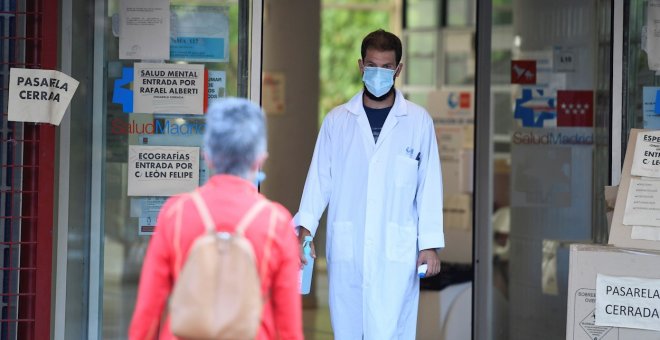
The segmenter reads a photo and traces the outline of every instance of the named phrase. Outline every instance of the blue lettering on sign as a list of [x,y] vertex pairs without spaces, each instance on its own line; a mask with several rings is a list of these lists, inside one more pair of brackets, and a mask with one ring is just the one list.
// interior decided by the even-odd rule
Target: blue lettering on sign
[[116,79],[114,82],[112,102],[113,103],[122,105],[122,111],[126,113],[131,113],[133,110],[133,92],[129,89],[122,87],[133,82],[134,78],[134,73],[133,68],[127,67],[122,68],[122,78]]
[[170,59],[177,60],[206,61],[222,61],[226,60],[225,43],[225,38],[193,37],[178,37],[170,39]]
[[[654,109],[654,113],[656,114],[660,114],[660,90],[657,90],[656,93],[655,98]],[[646,129],[646,126],[645,127]]]
[[523,127],[545,127],[544,122],[550,120],[556,119],[555,99],[551,97],[545,97],[543,89],[523,89],[521,98],[516,100],[514,115],[514,119],[520,119]]

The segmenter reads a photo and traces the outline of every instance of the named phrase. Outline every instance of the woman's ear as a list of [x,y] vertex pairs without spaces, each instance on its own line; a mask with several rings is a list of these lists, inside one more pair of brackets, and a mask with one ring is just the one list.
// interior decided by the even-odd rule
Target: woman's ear
[[251,167],[251,171],[256,172],[260,170],[268,157],[268,153],[267,152],[263,152],[256,158]]

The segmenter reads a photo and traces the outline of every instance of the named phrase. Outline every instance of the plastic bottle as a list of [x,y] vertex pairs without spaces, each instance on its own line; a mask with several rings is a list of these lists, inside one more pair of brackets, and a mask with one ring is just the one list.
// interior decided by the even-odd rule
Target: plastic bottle
[[418,267],[418,274],[419,278],[425,278],[428,267],[428,265],[427,264],[423,264]]
[[305,295],[309,293],[311,288],[311,284],[313,271],[314,259],[311,255],[311,248],[312,236],[305,236],[303,244],[303,252],[306,259],[307,263],[301,270],[301,275],[300,286],[301,294]]

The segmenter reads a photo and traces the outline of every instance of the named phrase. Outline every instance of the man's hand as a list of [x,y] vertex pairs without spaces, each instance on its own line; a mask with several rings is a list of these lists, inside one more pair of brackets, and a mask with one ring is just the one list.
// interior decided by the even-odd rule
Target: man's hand
[[[307,262],[303,250],[303,245],[305,237],[306,236],[311,236],[311,232],[307,229],[302,226],[299,226],[299,232],[298,236],[299,244],[299,251],[301,263],[300,266],[301,268],[308,263]],[[313,242],[312,241],[310,245],[311,247],[311,254],[310,252],[311,257],[315,259],[316,257],[315,251],[315,247]]]
[[440,272],[441,266],[440,260],[436,250],[434,249],[426,249],[420,251],[419,256],[417,262],[417,267],[423,264],[427,264],[428,266],[425,277],[429,277],[437,275]]

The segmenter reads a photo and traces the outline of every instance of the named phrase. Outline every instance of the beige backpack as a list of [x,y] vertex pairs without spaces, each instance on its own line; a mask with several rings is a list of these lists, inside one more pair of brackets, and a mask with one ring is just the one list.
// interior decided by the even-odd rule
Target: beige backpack
[[[191,196],[205,227],[205,233],[199,236],[193,243],[175,284],[170,303],[170,325],[172,333],[178,337],[186,339],[254,339],[259,328],[263,302],[259,277],[252,245],[244,236],[245,230],[264,207],[268,206],[268,201],[264,199],[260,200],[250,208],[237,226],[234,233],[217,232],[207,206],[198,192],[194,191]],[[271,209],[270,223],[264,258],[261,268],[263,274],[272,236],[275,210]],[[176,226],[178,233],[182,227],[179,220]]]

